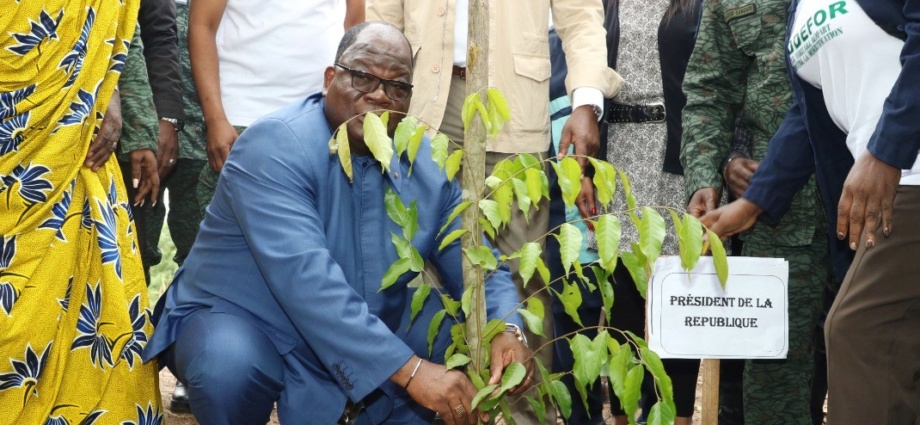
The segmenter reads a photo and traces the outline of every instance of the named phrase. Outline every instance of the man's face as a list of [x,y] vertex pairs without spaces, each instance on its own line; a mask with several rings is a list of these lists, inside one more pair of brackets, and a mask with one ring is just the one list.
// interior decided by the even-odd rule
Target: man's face
[[[365,113],[376,110],[387,109],[405,113],[408,109],[411,93],[404,99],[392,99],[387,93],[393,94],[399,92],[395,87],[385,88],[386,83],[382,82],[375,89],[368,93],[355,88],[368,80],[367,74],[371,74],[370,81],[374,77],[411,84],[412,75],[411,62],[411,52],[403,37],[393,28],[382,26],[370,26],[361,32],[352,46],[342,54],[338,63],[344,67],[335,66],[327,68],[324,75],[325,113],[331,125],[336,128],[348,119],[359,116],[347,123],[348,134],[352,152],[365,156],[368,152],[364,141],[363,122]],[[393,114],[389,121],[388,131],[391,137],[398,123],[402,118],[401,114]],[[355,85],[352,78],[358,78]]]

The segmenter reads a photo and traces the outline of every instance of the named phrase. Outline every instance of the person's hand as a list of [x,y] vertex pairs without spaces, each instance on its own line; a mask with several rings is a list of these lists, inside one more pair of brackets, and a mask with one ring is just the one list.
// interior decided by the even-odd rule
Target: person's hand
[[693,216],[699,218],[708,212],[715,209],[720,201],[721,194],[716,188],[702,188],[695,191],[690,200],[686,211]]
[[596,215],[596,209],[595,190],[592,179],[584,175],[581,180],[581,190],[576,200],[576,205],[581,216],[586,219],[590,219]]
[[838,208],[836,232],[838,239],[843,240],[849,233],[849,246],[853,251],[858,248],[863,230],[866,234],[866,248],[873,248],[876,243],[876,233],[880,219],[884,235],[889,236],[891,232],[891,220],[894,201],[901,174],[901,170],[880,161],[867,151],[859,157],[846,178]]
[[505,368],[513,362],[523,363],[527,369],[527,374],[520,384],[510,389],[507,393],[513,395],[522,393],[531,387],[535,368],[533,359],[530,350],[521,342],[517,338],[514,334],[507,332],[502,332],[493,338],[491,345],[492,347],[489,385],[501,383],[501,378]]
[[227,158],[232,147],[239,135],[230,123],[225,120],[207,124],[207,143],[206,150],[210,167],[216,172],[220,172]]
[[137,190],[133,200],[133,205],[138,206],[143,206],[148,195],[150,196],[151,205],[155,205],[158,199],[160,182],[157,170],[158,169],[156,156],[152,150],[148,149],[140,149],[129,153],[131,167],[132,187]]
[[700,218],[701,223],[722,238],[732,236],[742,232],[750,228],[756,222],[762,211],[757,205],[743,198],[739,199],[720,208],[712,210],[707,213]]
[[91,168],[93,172],[98,171],[105,163],[116,149],[121,133],[123,124],[121,110],[120,96],[116,90],[112,96],[101,124],[100,129],[90,146],[85,159],[84,166]]
[[561,159],[567,155],[569,151],[570,145],[574,145],[578,161],[583,170],[587,164],[587,157],[595,157],[600,145],[598,127],[598,122],[592,105],[583,105],[574,109],[562,130],[558,158]]
[[438,413],[447,425],[476,424],[479,418],[471,408],[471,403],[477,392],[476,388],[465,374],[458,370],[448,370],[442,365],[429,362],[423,360],[416,372],[415,376],[406,386],[410,373],[420,359],[414,355],[391,379],[404,387],[411,398],[420,405]]
[[156,160],[159,167],[158,170],[159,178],[164,178],[170,174],[174,169],[177,162],[178,152],[178,130],[170,123],[163,120],[159,120],[159,130],[158,147],[156,156]]
[[758,168],[759,162],[745,157],[736,157],[728,163],[723,175],[730,193],[734,199],[740,199],[748,187],[751,179],[754,173]]

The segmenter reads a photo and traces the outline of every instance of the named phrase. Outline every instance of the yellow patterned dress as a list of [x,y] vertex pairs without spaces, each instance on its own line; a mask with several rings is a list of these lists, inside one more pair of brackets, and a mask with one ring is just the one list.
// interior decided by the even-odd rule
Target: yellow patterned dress
[[117,163],[113,157],[96,173],[81,165],[116,85],[134,31],[139,0],[0,0],[0,424],[45,424],[161,424],[162,418],[155,365],[141,363],[139,355],[152,331],[143,273],[128,202]]

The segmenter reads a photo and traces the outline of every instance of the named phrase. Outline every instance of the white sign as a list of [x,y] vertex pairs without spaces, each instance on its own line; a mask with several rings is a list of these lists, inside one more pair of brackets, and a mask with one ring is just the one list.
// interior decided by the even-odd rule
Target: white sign
[[657,259],[647,293],[647,319],[650,348],[663,358],[728,359],[784,359],[788,350],[788,261],[774,258],[728,257],[729,275],[724,291],[719,283],[711,257],[701,257],[696,267],[689,273],[682,268],[680,258],[674,255]]

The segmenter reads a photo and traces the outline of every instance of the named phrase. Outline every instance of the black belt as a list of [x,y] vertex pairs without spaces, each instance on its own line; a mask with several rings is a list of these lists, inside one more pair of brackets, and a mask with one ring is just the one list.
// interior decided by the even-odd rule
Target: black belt
[[643,105],[636,105],[624,104],[607,100],[606,105],[605,122],[610,124],[617,123],[657,123],[664,122],[666,115],[663,103],[658,103]]

